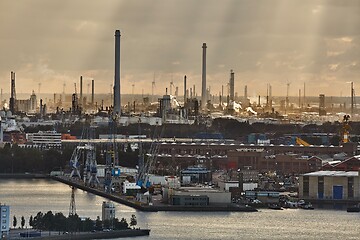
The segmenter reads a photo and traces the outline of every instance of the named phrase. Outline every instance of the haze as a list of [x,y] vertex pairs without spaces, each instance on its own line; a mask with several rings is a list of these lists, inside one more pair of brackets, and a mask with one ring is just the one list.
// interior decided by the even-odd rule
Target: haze
[[360,1],[317,0],[251,0],[245,1],[217,0],[95,1],[84,0],[76,1],[68,0],[55,1],[41,0],[23,1],[1,0],[0,5],[0,87],[9,93],[10,71],[16,71],[16,92],[29,92],[33,89],[36,93],[41,82],[41,93],[60,93],[65,82],[67,92],[74,92],[73,82],[79,82],[79,75],[84,76],[85,85],[95,78],[97,93],[108,93],[113,82],[114,68],[114,30],[121,29],[121,93],[131,93],[134,83],[134,93],[151,93],[151,85],[155,72],[156,94],[164,94],[171,81],[182,90],[182,78],[186,74],[190,85],[196,84],[197,94],[200,95],[202,42],[207,42],[207,80],[213,94],[218,94],[222,85],[226,86],[231,68],[235,71],[235,90],[241,97],[246,83],[250,95],[266,94],[266,83],[273,85],[273,95],[285,95],[287,82],[291,82],[290,95],[296,95],[305,82],[307,87],[306,94],[315,96],[321,93],[334,96],[350,95],[350,86],[347,82],[354,81],[356,90],[359,75],[360,39]]

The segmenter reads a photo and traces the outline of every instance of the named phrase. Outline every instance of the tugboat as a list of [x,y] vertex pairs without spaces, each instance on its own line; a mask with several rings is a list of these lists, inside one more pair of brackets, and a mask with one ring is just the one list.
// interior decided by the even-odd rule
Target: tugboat
[[360,203],[357,204],[353,206],[351,206],[347,208],[347,212],[360,212]]

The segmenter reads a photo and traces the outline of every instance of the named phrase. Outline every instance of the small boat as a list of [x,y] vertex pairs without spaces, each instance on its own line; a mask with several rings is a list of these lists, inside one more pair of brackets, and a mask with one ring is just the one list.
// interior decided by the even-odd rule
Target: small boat
[[314,208],[312,204],[310,203],[304,203],[306,204],[301,204],[297,206],[300,208],[306,210],[314,210]]
[[278,210],[283,210],[283,208],[278,204],[269,204],[268,207],[269,209]]
[[360,203],[358,204],[357,204],[353,206],[351,206],[347,208],[347,212],[360,212]]

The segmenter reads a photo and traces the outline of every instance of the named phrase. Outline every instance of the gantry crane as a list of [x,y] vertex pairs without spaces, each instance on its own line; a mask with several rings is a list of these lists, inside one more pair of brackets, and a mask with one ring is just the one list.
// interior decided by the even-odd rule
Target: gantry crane
[[120,169],[118,168],[119,164],[118,154],[118,150],[116,142],[116,133],[118,116],[115,114],[113,114],[110,119],[109,124],[109,128],[110,132],[109,137],[109,141],[107,145],[106,153],[105,157],[106,161],[105,173],[104,184],[104,188],[106,192],[110,193],[116,191],[120,191],[121,187],[120,174]]
[[341,131],[342,135],[342,143],[346,143],[349,142],[349,133],[351,128],[349,124],[350,115],[344,115],[343,119],[343,123]]

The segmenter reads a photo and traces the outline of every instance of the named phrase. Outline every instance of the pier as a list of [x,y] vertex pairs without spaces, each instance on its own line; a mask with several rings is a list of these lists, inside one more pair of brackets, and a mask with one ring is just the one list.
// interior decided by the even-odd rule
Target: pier
[[197,206],[179,206],[163,204],[159,205],[145,205],[139,202],[127,199],[126,196],[123,196],[112,194],[107,193],[97,188],[91,188],[83,185],[82,181],[71,181],[67,178],[56,176],[51,176],[52,179],[77,188],[94,194],[108,199],[121,204],[134,208],[138,210],[147,212],[168,211],[206,211],[217,212],[221,211],[232,212],[254,212],[258,211],[255,208],[246,206],[242,206],[234,204],[230,205],[219,205]]

